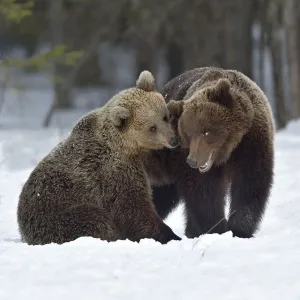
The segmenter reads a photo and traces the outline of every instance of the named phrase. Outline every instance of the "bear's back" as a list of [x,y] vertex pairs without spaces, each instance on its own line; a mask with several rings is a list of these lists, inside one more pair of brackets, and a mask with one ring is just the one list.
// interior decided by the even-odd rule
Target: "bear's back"
[[241,107],[244,105],[243,101],[251,101],[254,111],[253,125],[255,130],[265,130],[269,132],[269,135],[273,137],[275,129],[275,125],[272,110],[269,102],[265,94],[255,82],[245,75],[235,70],[228,70],[227,73],[228,78],[232,84],[232,88],[235,89],[245,97],[238,98],[238,100]]
[[171,80],[163,87],[162,93],[167,103],[171,100],[183,100],[189,88],[204,75],[204,73],[210,69],[209,67],[204,67],[202,68],[196,68],[185,72],[179,75]]
[[260,98],[259,101],[264,100],[265,102],[266,98],[263,92],[257,85],[257,84],[245,75],[238,71],[234,70],[229,70],[216,67],[200,67],[202,68],[197,68],[187,71],[180,75],[174,78],[165,85],[162,92],[167,102],[171,100],[179,100],[186,99],[190,97],[205,84],[210,82],[215,81],[221,78],[225,78],[229,80],[234,88],[238,89],[250,95],[256,96],[256,98]]
[[109,172],[109,160],[114,154],[112,150],[107,146],[107,141],[103,141],[95,139],[94,130],[95,123],[94,113],[89,113],[80,120],[74,127],[69,136],[58,144],[48,155],[43,158],[32,172],[24,186],[20,195],[20,202],[28,202],[35,206],[36,208],[46,206],[50,203],[54,204],[81,203],[89,200],[90,202],[97,201],[97,196],[101,191],[102,186],[104,186]]

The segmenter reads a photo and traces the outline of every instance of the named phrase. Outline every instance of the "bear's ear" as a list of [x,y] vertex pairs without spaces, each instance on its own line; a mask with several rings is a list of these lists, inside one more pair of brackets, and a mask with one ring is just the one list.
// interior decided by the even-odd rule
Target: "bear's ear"
[[120,106],[115,106],[117,107],[113,107],[110,113],[111,120],[116,127],[124,127],[126,126],[126,122],[129,118],[130,117],[130,113],[128,109],[124,107]]
[[155,90],[155,80],[151,72],[150,72],[146,70],[140,73],[139,77],[136,82],[136,87],[143,90],[147,92],[150,92]]
[[224,78],[220,79],[219,79],[215,86],[207,89],[207,97],[210,101],[215,102],[216,102],[229,108],[233,106],[233,100],[230,91],[231,84],[229,80]]
[[180,117],[183,111],[184,100],[177,101],[175,100],[171,100],[167,103],[167,107],[170,113],[172,119],[178,120]]

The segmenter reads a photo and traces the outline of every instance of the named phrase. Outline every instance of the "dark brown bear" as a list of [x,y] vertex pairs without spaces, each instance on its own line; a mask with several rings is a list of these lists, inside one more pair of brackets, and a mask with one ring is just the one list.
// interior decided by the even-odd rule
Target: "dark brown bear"
[[[174,150],[163,150],[155,151],[149,155],[145,155],[144,162],[154,188],[154,203],[159,214],[163,219],[176,207],[181,198],[185,202],[186,224],[186,236],[192,238],[205,233],[223,233],[231,229],[234,236],[245,238],[251,238],[258,228],[264,214],[273,180],[274,150],[274,124],[271,110],[267,98],[258,86],[246,76],[237,71],[206,67],[188,71],[168,82],[163,90],[170,111],[174,117],[174,121],[179,133],[181,147]],[[228,190],[230,198],[230,214],[227,222],[224,211],[225,199]]]
[[30,244],[64,243],[83,236],[89,236],[109,241],[114,241],[118,239],[129,239],[133,241],[138,241],[143,238],[152,238],[162,243],[166,243],[172,240],[180,240],[158,215],[153,204],[151,196],[151,187],[140,157],[141,153],[148,152],[152,149],[171,148],[177,144],[177,139],[171,125],[168,121],[169,113],[162,95],[154,91],[154,78],[150,72],[145,71],[140,74],[136,87],[121,92],[114,97],[103,107],[89,113],[82,118],[73,129],[70,135],[45,157],[33,171],[24,186],[20,195],[18,210],[18,222],[22,240]]

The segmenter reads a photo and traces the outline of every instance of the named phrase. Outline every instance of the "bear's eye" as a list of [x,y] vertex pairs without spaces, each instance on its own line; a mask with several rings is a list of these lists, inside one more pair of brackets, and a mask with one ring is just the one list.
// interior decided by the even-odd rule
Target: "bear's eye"
[[168,122],[169,120],[169,119],[167,115],[165,115],[163,119],[164,122]]
[[203,136],[207,137],[209,134],[209,132],[207,131],[203,133]]
[[149,130],[152,132],[156,132],[157,130],[157,126],[153,125],[154,126],[151,126]]

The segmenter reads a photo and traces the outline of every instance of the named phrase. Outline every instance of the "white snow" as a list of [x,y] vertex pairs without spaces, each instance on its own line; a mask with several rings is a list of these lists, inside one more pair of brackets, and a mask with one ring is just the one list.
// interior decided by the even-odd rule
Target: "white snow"
[[[279,299],[300,300],[300,294],[300,134],[300,121],[291,123],[286,130],[276,135],[276,158],[275,181],[268,209],[260,230],[255,239],[248,240],[233,238],[230,233],[222,235],[207,235],[193,240],[185,238],[179,242],[172,242],[164,246],[152,240],[143,240],[140,244],[127,241],[121,241],[110,243],[86,237],[63,245],[29,246],[20,241],[16,220],[16,208],[20,189],[37,162],[59,141],[60,137],[55,129],[41,130],[0,130],[0,176],[1,180],[0,195],[0,300],[29,300],[78,299],[99,300],[110,299],[142,299],[221,299],[254,300]],[[183,236],[184,225],[181,206],[166,220],[175,232]]]

